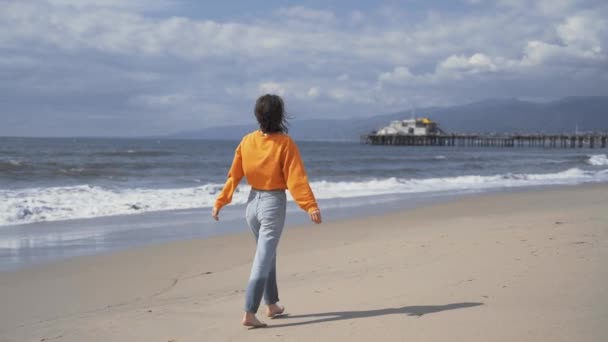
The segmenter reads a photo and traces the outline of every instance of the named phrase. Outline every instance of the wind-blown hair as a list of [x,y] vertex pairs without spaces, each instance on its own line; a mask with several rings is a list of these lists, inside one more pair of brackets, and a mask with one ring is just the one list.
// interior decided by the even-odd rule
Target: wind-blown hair
[[271,94],[265,94],[257,99],[255,106],[254,113],[262,132],[266,134],[275,133],[288,133],[288,124],[286,120],[283,100],[280,96]]

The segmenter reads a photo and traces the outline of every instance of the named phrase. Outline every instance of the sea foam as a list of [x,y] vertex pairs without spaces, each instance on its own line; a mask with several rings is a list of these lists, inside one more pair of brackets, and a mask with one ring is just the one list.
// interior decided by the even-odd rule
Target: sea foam
[[[46,221],[50,221],[132,214],[154,211],[201,208],[211,208],[223,184],[207,184],[197,187],[170,189],[111,189],[89,185],[11,190],[0,190],[0,226]],[[494,189],[533,186],[577,184],[587,182],[608,182],[608,170],[590,171],[574,168],[561,172],[544,174],[503,174],[487,176],[467,175],[453,177],[420,179],[388,178],[341,182],[315,181],[310,184],[317,198],[323,200],[363,197],[391,194],[410,194],[436,192],[481,191]],[[232,204],[245,204],[250,186],[240,185],[234,195]]]
[[608,159],[607,155],[603,154],[599,154],[597,155],[590,155],[588,160],[588,164],[595,166],[608,166]]

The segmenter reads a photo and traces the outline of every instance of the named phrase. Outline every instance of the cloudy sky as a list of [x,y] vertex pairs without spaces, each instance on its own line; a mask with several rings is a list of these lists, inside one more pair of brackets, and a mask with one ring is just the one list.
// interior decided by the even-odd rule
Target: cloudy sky
[[427,106],[461,104],[489,98],[518,98],[543,101],[574,95],[608,95],[608,0],[413,0],[391,1],[305,0],[300,1],[98,0],[0,0],[0,135],[53,136],[125,135],[130,136],[153,135],[220,125],[252,122],[253,101],[262,93],[282,94],[294,119],[362,117]]

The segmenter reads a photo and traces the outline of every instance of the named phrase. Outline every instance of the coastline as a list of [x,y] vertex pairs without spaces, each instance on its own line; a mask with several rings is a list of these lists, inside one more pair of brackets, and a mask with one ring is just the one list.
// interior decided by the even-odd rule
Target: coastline
[[[244,204],[228,205],[223,209],[220,222],[213,221],[208,213],[210,209],[204,208],[146,212],[134,215],[122,215],[33,223],[0,227],[0,273],[49,264],[77,257],[109,254],[127,250],[179,241],[184,241],[228,234],[250,233],[243,220]],[[319,199],[325,222],[365,218],[369,216],[384,215],[473,197],[496,194],[521,193],[578,187],[590,187],[608,185],[607,182],[591,182],[575,185],[546,185],[522,187],[509,187],[484,190],[427,192],[418,194],[392,194],[388,195],[326,200]],[[308,224],[310,219],[291,201],[288,205],[286,228],[290,229]]]
[[0,341],[38,341],[42,340],[75,341],[192,340],[223,341],[248,339],[288,341],[309,340],[336,340],[365,341],[371,339],[404,340],[539,341],[600,341],[607,336],[608,298],[604,290],[608,283],[608,274],[603,263],[608,257],[608,184],[585,185],[525,191],[481,194],[396,212],[328,222],[320,226],[303,225],[286,231],[279,248],[279,283],[282,301],[290,314],[287,318],[270,321],[271,329],[248,331],[238,325],[254,244],[248,233],[234,233],[187,241],[172,242],[100,255],[78,257],[19,270],[0,273],[0,301],[4,304],[0,315]]

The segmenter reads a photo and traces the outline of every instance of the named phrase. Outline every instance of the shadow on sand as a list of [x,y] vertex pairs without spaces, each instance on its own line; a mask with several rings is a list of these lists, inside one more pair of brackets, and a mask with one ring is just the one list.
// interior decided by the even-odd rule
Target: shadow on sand
[[309,321],[279,324],[272,324],[268,328],[274,328],[304,325],[335,321],[372,317],[396,314],[405,314],[411,316],[419,317],[428,314],[451,310],[474,307],[484,305],[484,303],[472,302],[467,302],[463,303],[456,303],[444,305],[409,306],[398,308],[391,308],[374,310],[358,311],[351,311],[331,312],[296,315],[291,315],[287,314],[276,319],[282,321],[287,319],[300,318],[317,318]]

